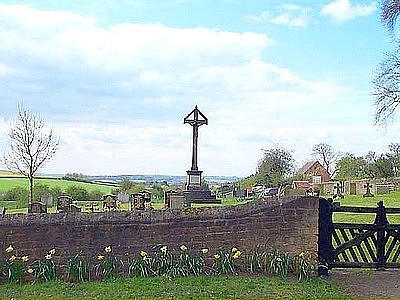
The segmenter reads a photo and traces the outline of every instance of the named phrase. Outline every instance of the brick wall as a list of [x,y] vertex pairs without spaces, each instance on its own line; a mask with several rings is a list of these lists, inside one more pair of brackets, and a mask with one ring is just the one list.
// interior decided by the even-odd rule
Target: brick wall
[[56,259],[61,259],[79,252],[97,254],[103,253],[104,246],[111,245],[115,254],[122,255],[137,253],[141,250],[150,251],[152,246],[166,245],[170,248],[177,248],[184,243],[189,249],[209,248],[213,252],[222,247],[229,249],[234,246],[246,251],[260,245],[275,246],[281,250],[295,254],[306,251],[317,255],[318,213],[318,198],[305,197],[287,198],[280,201],[275,200],[257,201],[244,205],[225,207],[193,209],[190,214],[183,214],[179,211],[123,212],[60,214],[21,214],[0,216],[0,259],[6,249],[11,243],[16,250],[18,256],[28,255],[33,259],[42,258],[45,252],[53,248],[57,249]]

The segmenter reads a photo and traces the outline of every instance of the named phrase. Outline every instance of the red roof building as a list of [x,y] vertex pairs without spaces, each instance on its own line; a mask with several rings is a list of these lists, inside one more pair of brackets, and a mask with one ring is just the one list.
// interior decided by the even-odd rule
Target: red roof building
[[327,182],[331,181],[331,179],[326,169],[317,161],[311,161],[307,163],[299,170],[299,174],[303,175],[307,181],[314,184],[318,184],[323,182]]

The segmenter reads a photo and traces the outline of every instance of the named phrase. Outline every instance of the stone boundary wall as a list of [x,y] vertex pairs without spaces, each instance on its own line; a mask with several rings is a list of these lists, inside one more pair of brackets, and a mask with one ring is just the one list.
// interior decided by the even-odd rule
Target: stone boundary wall
[[192,208],[185,213],[171,210],[143,212],[68,213],[52,214],[12,214],[0,216],[0,259],[5,257],[5,249],[11,244],[15,248],[17,256],[29,255],[31,259],[43,258],[46,252],[54,247],[57,251],[55,259],[61,260],[79,253],[95,255],[104,254],[104,246],[111,245],[114,253],[120,256],[136,254],[143,250],[150,252],[152,247],[166,245],[171,249],[176,249],[184,243],[192,252],[205,247],[210,249],[210,253],[214,253],[220,248],[229,249],[233,246],[248,252],[258,246],[275,247],[282,251],[297,254],[303,251],[317,256],[318,246],[318,216],[319,200],[314,197],[290,197],[279,201],[272,199],[251,202],[247,204],[227,207],[205,208]]

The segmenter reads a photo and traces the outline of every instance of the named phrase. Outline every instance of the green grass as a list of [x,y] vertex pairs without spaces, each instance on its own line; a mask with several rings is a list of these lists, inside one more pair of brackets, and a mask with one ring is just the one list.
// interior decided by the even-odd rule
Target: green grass
[[[362,197],[362,195],[345,195],[344,199],[333,200],[336,202],[337,200],[343,206],[349,206],[372,207],[377,207],[377,202],[383,200],[385,207],[400,207],[400,191],[395,191],[388,194],[380,195],[375,195],[375,197]],[[375,218],[375,214],[366,214],[344,213],[334,213],[333,220],[334,218],[334,222],[359,223],[373,223]],[[394,215],[388,214],[388,219],[391,224],[400,224],[400,215]]]
[[168,299],[263,299],[278,298],[301,299],[327,299],[348,298],[336,288],[333,284],[317,278],[302,282],[298,282],[294,280],[271,277],[257,277],[235,276],[226,277],[201,276],[197,277],[184,277],[171,280],[165,277],[151,278],[121,278],[99,282],[90,282],[79,284],[74,284],[62,282],[50,282],[36,285],[22,284],[0,284],[0,299],[61,299]]
[[[33,183],[38,183],[47,185],[51,188],[58,186],[63,190],[66,190],[70,186],[74,185],[77,186],[81,186],[87,189],[89,192],[95,190],[99,190],[103,193],[106,194],[110,193],[113,187],[108,186],[99,184],[94,184],[82,182],[65,180],[54,178],[55,179],[41,178],[36,178]],[[27,178],[0,178],[0,194],[4,194],[13,187],[18,186],[24,187],[28,189],[29,185]]]

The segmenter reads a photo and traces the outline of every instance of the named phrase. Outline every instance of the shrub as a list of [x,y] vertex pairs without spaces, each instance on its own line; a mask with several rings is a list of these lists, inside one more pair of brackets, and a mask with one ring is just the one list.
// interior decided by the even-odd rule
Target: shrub
[[85,188],[74,185],[72,185],[67,188],[66,189],[66,193],[72,197],[75,201],[89,201],[89,194],[87,190]]

